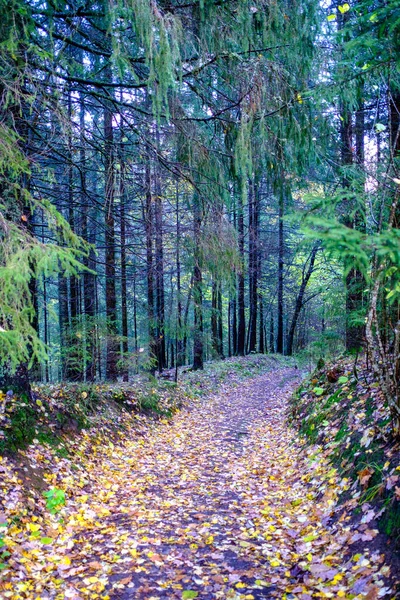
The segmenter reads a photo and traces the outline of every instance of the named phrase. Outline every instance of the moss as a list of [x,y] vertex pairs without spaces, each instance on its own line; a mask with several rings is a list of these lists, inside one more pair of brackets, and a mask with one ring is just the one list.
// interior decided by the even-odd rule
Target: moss
[[[314,373],[297,391],[291,402],[291,419],[302,435],[306,437],[308,443],[318,443],[325,444],[329,442],[331,463],[338,469],[338,473],[354,482],[359,480],[361,471],[368,469],[371,475],[365,486],[358,483],[360,505],[367,502],[385,510],[378,522],[378,529],[393,539],[398,549],[400,545],[400,503],[396,502],[393,496],[393,490],[386,489],[386,476],[388,471],[383,469],[387,458],[387,438],[383,434],[371,436],[368,440],[368,445],[362,445],[362,439],[366,430],[372,427],[376,431],[385,432],[390,421],[388,413],[381,417],[382,411],[377,411],[377,394],[368,394],[368,388],[353,380],[343,387],[340,383],[328,384],[324,373]],[[324,387],[327,396],[316,397],[313,391],[318,386]],[[346,499],[345,493],[342,500]]]
[[342,391],[338,390],[336,392],[331,395],[327,398],[324,406],[326,409],[329,408],[335,404],[336,404],[341,401],[341,392]]
[[349,432],[349,430],[347,422],[343,422],[341,425],[340,429],[339,429],[334,438],[335,442],[339,442],[343,440],[344,438],[348,436]]
[[381,518],[379,522],[379,527],[381,531],[392,538],[394,542],[397,549],[400,549],[400,502],[391,501],[387,504],[386,509]]
[[4,438],[0,440],[0,454],[6,452],[16,452],[18,449],[27,447],[35,437],[36,433],[37,418],[37,411],[29,403],[27,399],[21,398],[21,404],[13,407],[12,411],[9,415],[9,421],[4,430]]

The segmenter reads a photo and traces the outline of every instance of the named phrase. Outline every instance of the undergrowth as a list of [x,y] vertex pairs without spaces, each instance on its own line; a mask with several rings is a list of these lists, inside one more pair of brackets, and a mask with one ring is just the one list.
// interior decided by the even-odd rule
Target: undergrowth
[[0,390],[0,454],[14,454],[20,449],[24,449],[34,441],[51,446],[59,457],[68,456],[65,438],[86,429],[102,426],[121,428],[134,414],[145,414],[152,418],[170,418],[186,402],[215,392],[219,386],[228,381],[233,384],[246,378],[255,376],[266,370],[280,366],[294,364],[294,360],[276,356],[254,354],[247,357],[240,357],[206,363],[203,371],[192,371],[187,367],[180,368],[177,384],[173,379],[174,371],[165,373],[170,378],[154,377],[148,374],[141,374],[128,383],[69,383],[63,382],[51,385],[32,385],[32,398],[28,398],[26,394],[13,393],[9,390]]
[[355,369],[349,360],[344,359],[332,368],[321,368],[300,386],[292,399],[290,410],[292,422],[309,443],[318,443],[326,449],[330,460],[341,475],[345,491],[342,495],[343,503],[350,498],[356,499],[359,508],[370,504],[374,509],[380,531],[391,537],[398,551],[400,547],[400,447],[398,442],[392,438],[389,410],[385,404],[379,386],[365,367]]

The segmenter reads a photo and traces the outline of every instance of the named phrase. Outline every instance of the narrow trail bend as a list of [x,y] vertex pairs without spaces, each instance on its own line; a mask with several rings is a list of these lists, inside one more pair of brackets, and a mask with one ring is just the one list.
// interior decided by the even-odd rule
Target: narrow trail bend
[[41,594],[40,598],[107,598],[116,599],[221,598],[252,599],[275,598],[383,598],[379,557],[344,558],[351,531],[345,524],[339,524],[333,532],[328,529],[337,482],[331,478],[321,453],[301,451],[296,435],[285,423],[286,400],[298,381],[298,370],[282,368],[235,386],[227,384],[215,397],[202,400],[174,416],[170,424],[157,426],[143,436],[106,447],[93,445],[90,461],[90,482],[77,500],[74,510],[66,514],[65,528],[58,542],[58,559],[48,559],[50,578],[57,576],[58,595]]

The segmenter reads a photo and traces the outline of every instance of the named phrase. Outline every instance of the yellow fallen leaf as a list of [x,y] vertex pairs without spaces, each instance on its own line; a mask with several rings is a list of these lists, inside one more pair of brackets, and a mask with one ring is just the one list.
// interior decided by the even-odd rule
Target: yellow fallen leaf
[[269,562],[272,567],[276,567],[280,566],[281,563],[280,562],[278,559],[271,559]]

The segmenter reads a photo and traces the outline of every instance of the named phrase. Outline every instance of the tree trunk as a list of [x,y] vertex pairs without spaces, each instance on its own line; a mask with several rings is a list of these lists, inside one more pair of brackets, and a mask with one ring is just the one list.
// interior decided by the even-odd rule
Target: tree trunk
[[271,311],[270,319],[269,338],[269,350],[271,353],[275,353],[275,339],[274,324],[274,320],[272,312]]
[[[78,277],[73,275],[69,279],[69,311],[70,317],[69,354],[70,360],[67,361],[66,368],[66,378],[71,381],[80,381],[83,379],[82,358],[82,344],[81,337],[76,335],[79,331],[80,304],[79,301],[79,282]],[[72,129],[72,97],[71,88],[69,85],[68,94],[68,111],[69,121],[67,143],[67,161],[68,175],[67,179],[68,199],[68,221],[72,231],[78,234],[75,218],[74,204],[75,200],[74,195],[74,173],[73,152]]]
[[188,328],[189,311],[193,289],[193,285],[194,277],[192,274],[189,291],[187,298],[184,314],[183,327],[183,356],[186,363],[187,350]]
[[[105,288],[106,298],[107,336],[106,361],[106,378],[112,381],[117,379],[118,372],[117,368],[118,352],[118,345],[116,340],[117,332],[117,316],[116,283],[115,277],[116,273],[115,256],[115,219],[114,215],[115,175],[114,139],[112,119],[113,115],[110,106],[104,107],[104,149],[105,169],[104,173],[105,179],[105,205],[106,209],[105,222],[105,274],[106,284]],[[108,69],[110,81],[111,75],[110,69]]]
[[203,369],[204,361],[203,321],[203,304],[202,273],[201,238],[202,214],[201,199],[195,191],[193,201],[194,231],[194,240],[195,244],[194,251],[193,291],[194,309],[194,321],[193,370]]
[[391,88],[389,94],[389,103],[390,125],[390,142],[392,158],[392,162],[400,158],[400,93],[398,90]]
[[216,280],[214,276],[212,284],[212,303],[211,322],[212,344],[214,355],[218,358],[224,358],[223,353],[223,338],[222,315],[222,301],[221,282]]
[[283,289],[284,267],[284,228],[283,224],[284,210],[284,193],[281,191],[279,202],[279,212],[278,235],[278,312],[277,335],[276,352],[282,354],[284,350],[284,338],[283,315],[284,310],[283,303]]
[[133,323],[134,345],[136,360],[137,362],[138,354],[138,334],[137,311],[137,291],[136,278],[137,278],[135,261],[134,263],[133,268],[133,276],[132,280],[133,290]]
[[264,352],[265,354],[265,329],[264,318],[263,299],[261,295],[259,295],[259,316],[260,314],[259,323],[259,353],[263,354]]
[[249,266],[248,270],[249,274],[249,316],[248,339],[248,352],[256,352],[257,336],[257,319],[258,297],[258,273],[259,269],[258,252],[258,227],[259,213],[258,206],[259,202],[258,195],[258,186],[256,181],[250,182],[249,205]]
[[240,191],[238,199],[238,238],[239,252],[241,263],[241,268],[237,278],[238,280],[238,309],[237,354],[241,356],[245,356],[245,336],[246,332],[245,313],[245,267],[244,244],[244,223],[243,200],[242,195]]
[[146,266],[147,288],[147,307],[148,323],[150,372],[154,372],[157,366],[157,346],[155,338],[155,323],[154,300],[154,277],[153,254],[153,222],[152,189],[150,162],[150,158],[147,153],[145,168],[145,202],[144,215],[146,239]]
[[68,338],[69,320],[67,279],[60,273],[58,276],[58,314],[60,338],[60,354],[61,380],[66,379],[67,375]]
[[[155,273],[156,295],[156,329],[157,351],[157,360],[159,373],[165,367],[166,363],[165,323],[165,303],[164,278],[163,223],[161,185],[159,168],[160,168],[158,159],[155,164],[155,198],[154,202],[155,224]],[[159,145],[159,133],[157,127],[157,148]]]
[[[356,315],[362,307],[363,276],[353,267],[346,276],[346,351],[357,351],[362,347],[364,327],[353,320],[360,320],[360,315]],[[343,170],[342,184],[345,189],[350,186],[349,176],[346,170],[354,164],[353,121],[353,115],[346,100],[342,97],[340,101],[340,109],[341,127],[340,131],[341,145],[341,162]],[[364,144],[363,140],[364,132],[360,128],[362,124],[363,116],[360,111],[362,111],[362,93],[359,92],[359,110],[356,116],[356,156],[359,164],[363,167]],[[360,229],[360,217],[348,218],[354,210],[350,205],[350,200],[344,199],[345,206],[344,211],[347,216],[344,221],[347,227]],[[338,31],[343,30],[350,18],[350,14],[338,12]]]
[[309,264],[306,274],[303,268],[303,275],[302,280],[298,294],[296,299],[295,308],[291,323],[290,329],[288,334],[287,343],[287,349],[286,354],[290,356],[293,354],[293,346],[295,331],[298,319],[302,308],[304,303],[304,296],[306,289],[307,285],[312,274],[313,273],[316,255],[318,251],[318,246],[314,244],[314,246],[309,257]]
[[[43,284],[42,282],[43,288],[43,331],[44,343],[47,348],[50,342],[49,330],[48,315],[48,304],[47,285],[47,281],[45,276],[43,276]],[[46,383],[50,381],[49,362],[48,357],[46,357],[44,367],[44,380]]]
[[219,281],[217,296],[217,326],[218,348],[218,354],[221,359],[225,359],[223,348],[223,323],[222,300],[222,285]]
[[214,355],[216,358],[218,355],[218,343],[217,320],[217,293],[218,285],[213,275],[212,286],[212,292],[211,315],[211,342]]
[[125,184],[125,161],[123,144],[124,134],[123,128],[121,126],[120,134],[121,138],[120,145],[120,238],[121,284],[121,311],[122,347],[122,367],[121,372],[123,381],[127,382],[129,378],[128,361],[128,353],[129,349],[128,342],[128,323],[127,300],[127,270],[126,247],[126,218],[125,205],[126,201]]
[[[358,323],[354,323],[354,319],[360,321],[363,317],[359,314],[362,308],[363,290],[365,286],[365,282],[361,273],[353,267],[346,276],[346,349],[349,351],[357,351],[363,346],[364,326]],[[343,104],[342,109],[342,127],[341,132],[342,154],[342,165],[347,168],[353,164],[353,136],[352,115]],[[362,100],[360,99],[361,106],[356,115],[356,156],[358,164],[363,168],[364,152],[364,115],[363,111]],[[355,228],[362,231],[364,227],[361,214],[357,211],[353,219],[346,218],[345,223],[349,228]],[[349,187],[349,182],[346,172],[343,177],[343,183],[344,187]],[[350,206],[347,206],[347,214],[353,212]],[[347,205],[350,201],[345,201]]]
[[181,239],[180,222],[179,190],[179,185],[177,180],[176,185],[176,262],[177,284],[177,308],[176,341],[176,367],[182,366],[185,361],[185,354],[183,340],[182,306],[181,275],[181,269],[180,246]]

